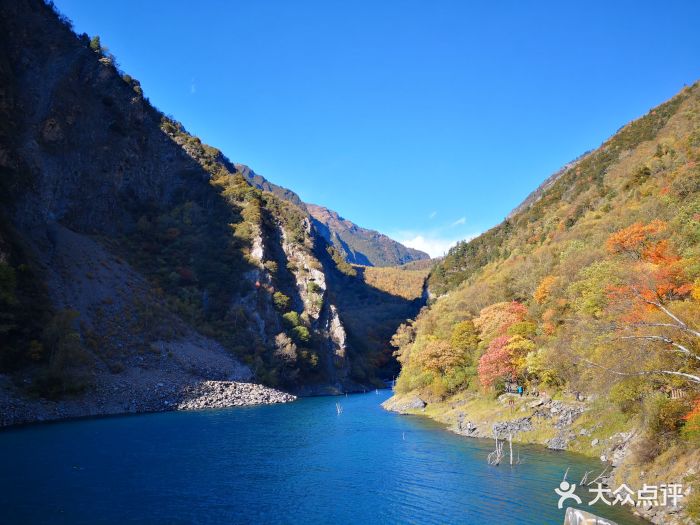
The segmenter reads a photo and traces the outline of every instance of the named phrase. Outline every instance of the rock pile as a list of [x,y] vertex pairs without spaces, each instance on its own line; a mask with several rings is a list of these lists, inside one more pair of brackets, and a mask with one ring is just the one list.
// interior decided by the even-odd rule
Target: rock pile
[[495,423],[492,425],[493,435],[501,439],[506,439],[509,435],[514,436],[521,432],[527,432],[533,429],[532,423],[530,417],[523,417],[523,418]]
[[296,400],[296,396],[273,389],[259,384],[227,381],[205,381],[195,386],[189,387],[183,391],[181,400],[177,406],[177,410],[191,410],[211,408],[220,408],[264,404],[286,403]]

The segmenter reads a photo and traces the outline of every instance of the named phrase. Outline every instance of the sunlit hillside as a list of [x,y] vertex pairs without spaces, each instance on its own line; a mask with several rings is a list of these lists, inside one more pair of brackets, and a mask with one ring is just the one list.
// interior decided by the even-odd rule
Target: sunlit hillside
[[392,295],[398,296],[408,300],[414,300],[422,296],[425,281],[428,276],[430,270],[429,266],[423,269],[410,269],[405,266],[391,267],[358,267],[356,268],[361,269],[364,280],[367,284],[373,287],[384,291]]
[[[651,465],[664,454],[675,454],[680,465],[700,444],[700,189],[700,87],[696,84],[623,128],[599,148],[574,162],[535,200],[501,224],[469,242],[459,243],[432,272],[429,279],[431,293],[441,296],[412,323],[404,325],[393,339],[403,368],[396,390],[416,393],[433,402],[466,395],[490,399],[503,392],[506,381],[522,386],[526,391],[545,391],[555,396],[576,392],[607,399],[599,424],[622,422],[638,436],[632,462]],[[578,441],[590,451],[590,438],[573,437],[573,449]]]

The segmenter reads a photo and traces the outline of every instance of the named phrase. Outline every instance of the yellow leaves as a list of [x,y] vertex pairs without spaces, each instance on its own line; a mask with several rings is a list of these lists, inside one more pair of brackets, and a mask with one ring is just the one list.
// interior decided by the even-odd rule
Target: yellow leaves
[[443,373],[447,370],[460,366],[464,364],[466,355],[464,351],[454,348],[446,341],[431,337],[418,355],[418,362],[424,369],[436,372]]
[[511,356],[511,362],[514,366],[516,370],[521,371],[525,369],[526,356],[535,349],[535,344],[530,340],[520,335],[514,335],[509,338],[508,342],[505,346],[505,348]]
[[429,273],[429,269],[421,270],[407,270],[400,267],[362,267],[362,277],[367,284],[373,287],[386,292],[392,295],[409,300],[413,300],[420,297],[423,292],[423,286],[425,279]]
[[477,348],[479,341],[477,332],[473,322],[469,320],[465,320],[453,326],[451,334],[450,344],[455,348],[460,349],[466,352]]
[[528,373],[534,375],[539,378],[541,384],[549,386],[557,384],[558,380],[556,372],[550,365],[551,360],[544,348],[539,350],[530,352],[525,357],[523,361]]
[[548,299],[554,286],[557,281],[556,277],[552,275],[547,275],[549,276],[544,277],[533,294],[533,297],[538,304],[542,304]]
[[691,293],[692,298],[698,301],[700,301],[700,278],[699,278],[695,280],[695,281],[692,288]]

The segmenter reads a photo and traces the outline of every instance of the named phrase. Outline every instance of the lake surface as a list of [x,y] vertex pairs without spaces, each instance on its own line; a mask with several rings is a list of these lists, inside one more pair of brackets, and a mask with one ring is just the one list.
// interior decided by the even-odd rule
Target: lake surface
[[[564,513],[556,508],[558,497],[553,492],[570,466],[569,480],[577,481],[586,469],[600,470],[600,463],[573,454],[550,452],[540,447],[518,447],[524,463],[516,467],[487,465],[486,457],[493,443],[458,437],[425,418],[401,416],[382,410],[379,405],[391,392],[383,392],[341,397],[306,398],[292,404],[192,412],[176,412],[81,420],[28,426],[0,432],[0,523],[164,523],[273,523],[288,524],[335,523],[430,523],[562,525]],[[617,520],[621,524],[643,524],[618,508],[596,507],[597,513]],[[336,414],[336,402],[340,402],[344,412]]]

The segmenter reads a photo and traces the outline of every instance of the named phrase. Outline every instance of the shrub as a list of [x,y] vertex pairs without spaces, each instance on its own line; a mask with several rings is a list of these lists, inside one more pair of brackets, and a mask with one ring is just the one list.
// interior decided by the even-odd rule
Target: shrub
[[296,311],[291,311],[286,313],[282,316],[285,323],[291,328],[299,326],[301,322],[299,315]]
[[670,437],[678,432],[684,424],[684,417],[687,413],[689,408],[689,404],[686,400],[680,399],[673,400],[662,394],[657,394],[648,398],[648,402],[646,406],[647,426],[653,432],[661,436]]
[[641,464],[649,463],[659,456],[663,452],[664,448],[663,443],[659,436],[649,432],[645,432],[635,443],[632,451],[636,460]]
[[644,409],[646,428],[644,433],[635,446],[634,453],[638,460],[643,463],[649,462],[656,458],[678,438],[679,431],[684,425],[684,417],[689,409],[689,403],[685,400],[674,400],[661,393],[657,393],[646,398],[644,402]]
[[267,260],[263,264],[267,271],[274,276],[277,272],[278,270],[278,266],[277,262],[271,260]]
[[649,390],[641,378],[634,378],[624,380],[614,385],[611,390],[609,397],[610,401],[618,405],[621,411],[625,413],[637,413],[640,409],[644,394]]
[[97,34],[91,38],[89,46],[92,51],[99,54],[103,54],[103,49],[104,49],[101,44],[100,38]]
[[686,501],[686,511],[689,517],[693,519],[695,523],[700,522],[700,485],[697,481],[693,484],[691,492]]
[[683,438],[692,443],[700,445],[700,398],[695,401],[695,402],[692,410],[687,414],[683,418],[685,422],[681,432]]
[[305,343],[309,342],[310,338],[310,333],[308,329],[304,326],[299,326],[293,327],[292,332],[295,339],[301,343]]
[[273,302],[276,308],[280,311],[287,311],[289,308],[291,303],[291,299],[286,295],[278,291],[273,294]]

